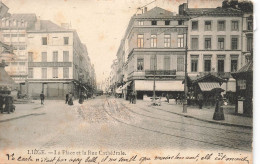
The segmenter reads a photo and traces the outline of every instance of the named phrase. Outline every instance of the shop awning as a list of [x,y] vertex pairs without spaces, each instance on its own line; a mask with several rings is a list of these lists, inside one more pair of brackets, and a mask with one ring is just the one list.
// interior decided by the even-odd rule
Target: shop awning
[[[158,91],[184,91],[184,83],[183,85],[181,80],[179,81],[156,81],[155,84],[155,90]],[[154,81],[142,80],[135,80],[135,90],[138,91],[153,91],[154,83]]]
[[127,86],[132,82],[130,81],[128,82],[124,85],[123,86],[121,89],[123,90],[127,88]]
[[215,88],[221,88],[220,84],[216,82],[199,82],[198,84],[202,92],[203,91],[210,91]]

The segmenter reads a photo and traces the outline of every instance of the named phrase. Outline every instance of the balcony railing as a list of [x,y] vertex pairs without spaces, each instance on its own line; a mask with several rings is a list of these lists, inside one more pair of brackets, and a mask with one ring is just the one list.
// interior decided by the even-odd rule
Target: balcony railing
[[72,66],[72,62],[28,62],[28,66],[31,67],[70,67]]
[[176,70],[145,70],[145,76],[155,76],[153,75],[158,76],[175,76],[176,74]]

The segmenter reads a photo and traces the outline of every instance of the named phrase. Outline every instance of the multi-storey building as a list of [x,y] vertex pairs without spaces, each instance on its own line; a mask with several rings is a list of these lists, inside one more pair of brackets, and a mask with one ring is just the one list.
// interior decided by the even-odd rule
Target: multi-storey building
[[[47,98],[64,98],[66,93],[71,92],[76,96],[82,91],[89,90],[88,86],[93,83],[91,77],[93,78],[93,72],[94,72],[89,60],[86,46],[82,44],[75,30],[73,30],[59,26],[47,20],[37,20],[33,29],[27,30],[28,38],[27,50],[28,52],[28,72],[29,94],[33,97],[37,97],[43,91]],[[87,68],[90,67],[91,69]]]
[[[6,70],[10,76],[14,79],[16,83],[25,84],[25,81],[27,77],[27,72],[28,68],[27,61],[27,30],[34,27],[34,25],[36,21],[36,15],[34,14],[12,14],[1,19],[1,39],[5,44],[10,45],[11,45],[14,55],[15,54],[11,61],[7,61],[8,68],[6,66]],[[24,85],[21,85],[21,89],[25,89]]]
[[124,80],[126,80],[128,87],[124,86],[123,88],[129,92],[133,90],[137,91],[137,97],[141,99],[145,96],[152,96],[154,87],[153,82],[154,78],[156,80],[155,85],[156,94],[159,96],[163,93],[170,92],[173,94],[183,92],[184,88],[182,82],[184,78],[184,74],[185,42],[184,35],[186,32],[187,24],[185,24],[186,16],[177,16],[175,13],[156,7],[148,11],[146,7],[143,13],[141,14],[134,15],[131,19],[120,47],[118,51],[121,55],[120,61],[125,62],[124,64],[118,64],[123,66]]

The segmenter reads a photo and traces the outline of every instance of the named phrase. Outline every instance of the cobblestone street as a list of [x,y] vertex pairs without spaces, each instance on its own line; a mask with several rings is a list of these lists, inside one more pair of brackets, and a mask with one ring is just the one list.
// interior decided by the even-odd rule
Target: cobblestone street
[[[104,96],[86,101],[81,105],[75,101],[74,106],[68,106],[62,101],[46,101],[44,106],[33,110],[34,114],[27,117],[18,117],[1,123],[0,129],[2,133],[0,134],[1,150],[13,149],[19,146],[20,149],[32,147],[44,149],[59,148],[73,148],[118,149],[160,149],[164,150],[168,149],[183,150],[200,148],[201,149],[229,151],[250,151],[252,140],[252,130],[236,127],[213,124],[169,113],[159,109],[150,107],[144,103],[132,104],[122,99],[106,98]],[[24,113],[32,111],[28,109],[23,109],[20,112],[17,106],[17,113]],[[5,118],[12,115],[4,115]]]

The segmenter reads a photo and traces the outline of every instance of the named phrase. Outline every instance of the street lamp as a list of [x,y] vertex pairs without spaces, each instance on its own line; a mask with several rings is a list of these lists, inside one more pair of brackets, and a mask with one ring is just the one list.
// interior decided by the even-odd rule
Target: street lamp
[[188,45],[187,43],[188,39],[188,29],[186,26],[185,31],[186,31],[185,35],[186,33],[185,41],[186,39],[185,48],[185,74],[184,89],[184,93],[185,93],[183,105],[183,113],[187,113],[187,90],[188,92],[187,83],[187,75],[188,77],[187,72],[187,61]]
[[156,65],[155,65],[157,61],[157,55],[155,54],[153,62],[154,62],[154,69],[153,73],[154,71],[153,75],[154,73],[153,84],[153,105],[155,105],[155,97],[156,99],[155,90],[156,87],[155,82],[156,69]]

